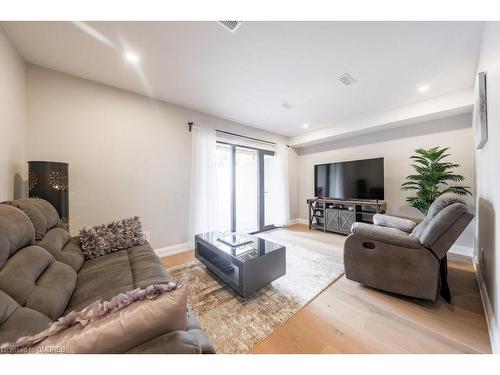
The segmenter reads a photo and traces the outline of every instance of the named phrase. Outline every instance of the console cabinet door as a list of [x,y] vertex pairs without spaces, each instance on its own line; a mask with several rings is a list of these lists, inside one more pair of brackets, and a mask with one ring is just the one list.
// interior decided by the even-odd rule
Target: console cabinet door
[[355,215],[354,211],[341,211],[339,214],[339,228],[342,232],[347,233],[351,233],[351,227],[352,225],[355,221]]
[[326,230],[334,231],[338,231],[340,229],[339,224],[339,210],[335,209],[326,209],[325,212],[325,222]]

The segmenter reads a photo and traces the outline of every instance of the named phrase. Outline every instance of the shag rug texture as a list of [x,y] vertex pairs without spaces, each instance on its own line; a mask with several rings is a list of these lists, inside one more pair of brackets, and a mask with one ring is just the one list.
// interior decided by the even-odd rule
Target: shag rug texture
[[[286,247],[286,275],[244,299],[206,270],[205,266],[196,260],[168,269],[172,280],[189,286],[188,305],[196,314],[205,332],[218,353],[247,353],[256,345],[278,328],[322,291],[342,276],[344,272],[343,264],[337,257],[324,255],[319,252],[282,242]],[[273,233],[266,232],[260,237],[273,241]]]

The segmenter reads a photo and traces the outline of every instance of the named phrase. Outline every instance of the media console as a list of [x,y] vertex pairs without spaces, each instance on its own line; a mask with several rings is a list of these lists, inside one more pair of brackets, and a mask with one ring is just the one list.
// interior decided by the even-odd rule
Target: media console
[[332,232],[346,234],[351,234],[351,227],[354,222],[363,222],[372,224],[373,215],[377,213],[385,213],[387,204],[383,201],[367,200],[347,200],[328,198],[317,198],[315,199],[308,199],[307,202],[309,209],[309,229],[320,229],[326,232]]

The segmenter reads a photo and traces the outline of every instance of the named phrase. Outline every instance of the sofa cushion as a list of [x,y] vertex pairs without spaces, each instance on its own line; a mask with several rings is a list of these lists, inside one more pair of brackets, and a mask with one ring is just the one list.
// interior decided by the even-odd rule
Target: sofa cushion
[[47,251],[37,246],[29,246],[20,250],[10,257],[3,268],[0,272],[0,289],[7,293],[21,305],[24,305],[33,291],[38,279],[42,273],[50,267],[55,260]]
[[8,258],[18,250],[33,243],[35,238],[35,234],[33,226],[27,215],[15,207],[5,204],[0,204],[0,270],[2,269]]
[[124,250],[113,253],[84,262],[77,276],[76,287],[67,307],[66,312],[73,310],[78,310],[100,298],[108,300],[118,293],[133,289],[133,279],[128,258],[127,252]]
[[0,325],[10,318],[10,317],[20,305],[11,297],[7,294],[0,290]]
[[0,343],[13,342],[21,337],[34,335],[48,328],[52,321],[49,317],[35,310],[24,307],[18,307],[5,322],[0,325]]
[[22,336],[29,336],[37,333],[47,328],[51,320],[45,315],[32,309],[20,306],[14,299],[4,292],[0,290],[0,343],[15,341]]
[[77,238],[72,239],[69,233],[65,229],[58,227],[51,229],[45,234],[42,240],[37,243],[38,246],[42,247],[51,253],[55,258],[55,259],[72,267],[75,271],[79,271],[84,261],[84,256],[79,244],[79,239]]
[[168,273],[161,263],[160,259],[156,255],[148,243],[105,255],[97,258],[85,261],[78,274],[75,290],[67,308],[67,311],[78,309],[92,302],[101,298],[106,300],[121,292],[141,287],[145,287],[152,284],[169,283],[169,278]]
[[149,244],[147,242],[146,244],[135,246],[127,250],[134,283],[134,288],[138,287],[143,288],[149,285],[154,284],[166,283],[170,280],[168,273],[158,257],[154,252]]
[[55,260],[53,256],[44,249],[37,246],[28,246],[18,251],[8,259],[0,273],[0,289],[14,299],[18,304],[42,313],[53,320],[61,316],[70,298],[76,284],[76,272],[70,267]]
[[55,227],[59,224],[59,216],[55,208],[46,200],[35,198],[24,198],[11,201],[7,203],[16,207],[23,211],[30,219],[35,230],[35,241],[40,241],[48,230]]
[[43,313],[54,321],[62,315],[70,299],[76,283],[76,273],[72,268],[65,264],[57,261],[55,261],[37,280],[36,285],[28,299],[25,306]]

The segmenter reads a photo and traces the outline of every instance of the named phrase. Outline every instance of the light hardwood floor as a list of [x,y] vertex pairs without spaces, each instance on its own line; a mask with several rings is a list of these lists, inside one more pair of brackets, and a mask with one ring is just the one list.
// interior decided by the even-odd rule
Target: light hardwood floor
[[[449,255],[449,282],[453,295],[453,300],[449,305],[440,299],[436,302],[421,301],[378,291],[358,284],[343,277],[330,286],[268,337],[254,348],[250,353],[491,353],[487,327],[475,274],[470,260],[457,255]],[[337,257],[342,257],[342,245],[346,237],[308,229],[305,225],[298,224],[283,230],[278,234],[289,242]],[[164,265],[170,267],[193,260],[193,251],[162,258]]]

